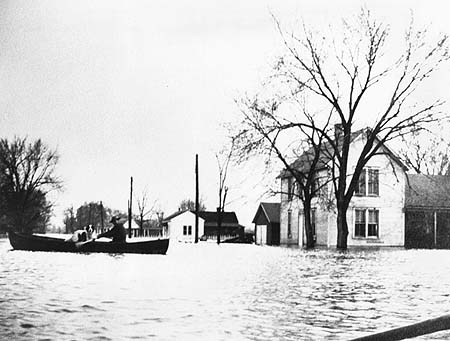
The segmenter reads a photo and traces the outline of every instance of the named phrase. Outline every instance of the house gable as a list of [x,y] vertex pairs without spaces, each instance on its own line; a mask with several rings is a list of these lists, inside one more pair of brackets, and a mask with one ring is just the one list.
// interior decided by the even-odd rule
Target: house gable
[[260,225],[266,225],[272,223],[279,223],[280,221],[280,204],[278,203],[260,203],[260,206],[259,206],[254,218],[253,219],[252,223],[254,223]]
[[[372,157],[364,167],[365,181],[365,192],[359,195],[354,195],[347,212],[347,222],[349,227],[348,246],[382,245],[387,246],[404,246],[404,219],[406,168],[397,155],[384,144],[377,154]],[[288,178],[292,177],[289,172],[284,171],[281,175],[281,207],[280,222],[281,244],[303,244],[305,240],[302,201],[297,197],[293,196],[289,197],[286,193],[292,193],[294,189],[288,189]],[[315,218],[314,224],[316,231],[318,245],[335,246],[337,238],[336,215],[334,208],[335,199],[332,192],[333,186],[329,184],[326,198],[315,197],[312,202]],[[348,177],[347,186],[352,176],[361,151],[364,146],[365,129],[352,134],[352,143],[350,147],[348,163]],[[327,175],[328,169],[332,169],[332,162],[325,155],[321,163],[327,165],[318,169],[318,177]],[[372,186],[374,173],[376,177],[377,191],[369,191],[369,176],[371,176]],[[327,203],[330,198],[331,202]]]

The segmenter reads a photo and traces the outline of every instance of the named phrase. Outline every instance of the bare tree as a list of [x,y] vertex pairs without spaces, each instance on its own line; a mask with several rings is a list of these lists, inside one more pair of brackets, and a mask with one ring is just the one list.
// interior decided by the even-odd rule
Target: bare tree
[[56,175],[56,168],[59,158],[56,151],[49,149],[40,139],[29,143],[26,138],[15,137],[12,141],[5,139],[0,139],[0,203],[3,211],[2,222],[9,228],[30,233],[37,229],[41,232],[44,232],[49,220],[53,204],[47,200],[47,195],[50,191],[62,189],[62,183]]
[[235,145],[234,139],[232,139],[230,145],[223,148],[220,152],[216,153],[216,158],[218,166],[219,176],[218,187],[218,202],[219,204],[217,208],[217,243],[220,244],[220,238],[222,222],[222,214],[225,208],[228,191],[228,187],[226,184],[230,162],[234,151]]
[[156,200],[151,203],[150,202],[148,195],[148,190],[145,188],[137,199],[139,222],[139,224],[141,237],[143,235],[144,227],[144,220],[147,216],[152,215],[156,212],[156,206],[157,202]]
[[[284,169],[280,177],[289,179],[286,191],[274,191],[273,194],[284,194],[290,201],[294,196],[302,201],[306,236],[306,247],[311,248],[315,246],[314,233],[311,218],[312,200],[320,194],[328,185],[329,179],[320,175],[320,171],[327,167],[322,161],[325,151],[325,134],[329,128],[331,113],[329,113],[327,120],[316,130],[316,117],[302,110],[303,122],[298,122],[294,125],[277,112],[281,104],[280,99],[270,101],[266,103],[262,103],[256,98],[252,100],[246,98],[240,103],[242,116],[242,120],[234,131],[236,153],[235,157],[238,163],[245,162],[251,157],[263,155],[269,165],[272,157],[278,159]],[[295,128],[295,138],[287,147],[283,140],[289,139],[292,128]]]
[[[393,47],[387,44],[392,36],[389,26],[373,18],[369,10],[363,8],[359,15],[350,20],[344,20],[342,27],[331,27],[329,35],[308,29],[305,23],[298,33],[288,33],[282,29],[280,23],[275,19],[287,52],[277,62],[273,79],[288,88],[293,97],[304,96],[308,98],[311,107],[320,108],[333,113],[332,122],[338,125],[340,133],[338,138],[329,130],[323,129],[323,125],[310,126],[311,129],[318,130],[326,144],[331,178],[337,213],[337,248],[347,249],[348,227],[346,213],[364,167],[373,156],[383,153],[383,147],[386,142],[399,139],[412,131],[420,131],[429,124],[440,120],[445,115],[438,110],[444,102],[437,100],[424,104],[416,96],[422,83],[431,77],[442,63],[449,58],[447,36],[441,36],[431,43],[426,30],[414,30],[412,22],[406,31],[403,39],[404,47],[400,54],[394,55],[399,42],[395,39]],[[351,144],[356,135],[362,136],[363,146],[356,158],[356,164],[350,164],[349,154]],[[305,127],[304,119],[295,122],[287,116],[280,126],[284,129]]]
[[414,132],[409,136],[402,138],[403,146],[400,150],[400,155],[407,166],[419,174],[434,175],[450,175],[450,143],[440,136],[425,131],[423,132]]
[[65,228],[65,233],[72,233],[75,231],[76,223],[76,218],[74,212],[73,206],[70,207],[64,210],[64,216],[63,221]]

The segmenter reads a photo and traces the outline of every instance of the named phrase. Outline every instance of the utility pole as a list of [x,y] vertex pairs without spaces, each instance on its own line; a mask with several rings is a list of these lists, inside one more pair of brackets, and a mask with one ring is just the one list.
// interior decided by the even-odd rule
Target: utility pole
[[198,160],[198,154],[196,154],[195,172],[196,178],[196,189],[195,208],[195,243],[198,243],[199,225],[199,216],[198,218],[199,212],[199,179]]
[[132,234],[131,222],[132,220],[132,202],[133,184],[133,177],[131,177],[130,182],[130,196],[128,204],[128,237],[131,238]]
[[100,211],[101,227],[101,233],[105,232],[104,231],[104,224],[103,209],[103,205],[101,200],[100,202]]

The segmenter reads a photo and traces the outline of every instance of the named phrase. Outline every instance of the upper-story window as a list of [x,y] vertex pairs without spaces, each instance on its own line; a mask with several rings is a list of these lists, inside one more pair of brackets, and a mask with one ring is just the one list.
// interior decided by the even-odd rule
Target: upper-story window
[[378,195],[379,193],[379,170],[377,169],[368,169],[368,195]]
[[355,190],[355,195],[362,196],[375,196],[379,195],[379,170],[370,168],[366,169],[365,167],[362,171],[358,180],[358,183]]
[[293,198],[294,190],[294,182],[292,177],[289,177],[287,187],[288,185],[287,192],[287,198],[290,202]]

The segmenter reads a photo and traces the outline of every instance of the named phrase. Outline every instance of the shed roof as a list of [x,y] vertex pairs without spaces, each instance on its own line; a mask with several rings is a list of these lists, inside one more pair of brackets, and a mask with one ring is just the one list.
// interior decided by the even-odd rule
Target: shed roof
[[[215,211],[201,211],[203,212],[199,212],[199,217],[205,220],[205,223],[217,223],[217,212]],[[229,224],[238,224],[238,220],[236,215],[235,212],[222,212],[222,223]]]
[[406,186],[405,208],[441,208],[450,209],[450,176],[436,175],[410,174],[408,177],[408,182]]
[[259,214],[264,213],[265,217],[269,223],[279,223],[280,221],[280,203],[267,203],[261,202],[256,213],[254,218],[252,222],[256,223]]

